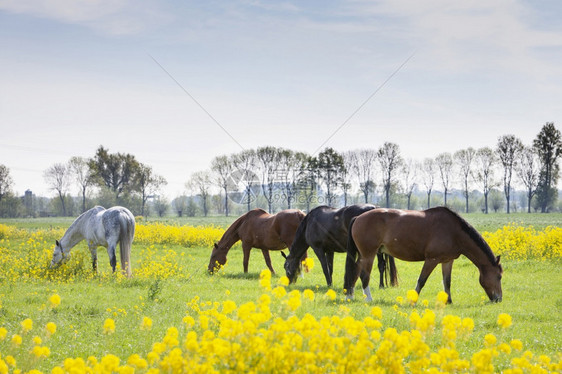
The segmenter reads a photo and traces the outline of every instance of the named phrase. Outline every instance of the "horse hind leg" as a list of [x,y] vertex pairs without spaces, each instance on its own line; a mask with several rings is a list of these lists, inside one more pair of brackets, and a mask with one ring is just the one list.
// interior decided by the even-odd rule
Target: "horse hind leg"
[[366,301],[372,301],[372,298],[369,286],[370,280],[370,276],[372,269],[374,258],[360,258],[361,265],[360,266],[361,269],[360,276],[364,293],[366,297]]
[[275,272],[272,266],[269,250],[263,249],[262,248],[262,253],[266,264],[272,274],[275,274]]
[[116,246],[116,244],[117,243],[108,245],[107,251],[108,253],[110,264],[111,268],[112,266],[112,271],[115,272],[116,266],[116,256],[115,252]]
[[380,279],[379,284],[379,288],[383,290],[388,283],[388,281],[385,282],[386,266],[386,261],[383,254],[379,252],[377,255],[378,264],[379,276]]
[[93,272],[96,273],[97,271],[97,247],[95,246],[89,245],[89,249],[91,254],[92,264]]

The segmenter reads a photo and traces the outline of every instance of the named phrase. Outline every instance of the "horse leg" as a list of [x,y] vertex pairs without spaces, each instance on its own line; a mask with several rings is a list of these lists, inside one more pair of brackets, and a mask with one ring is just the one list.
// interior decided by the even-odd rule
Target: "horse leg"
[[269,250],[263,249],[262,248],[262,253],[265,260],[267,266],[273,275],[275,272],[272,266]]
[[426,259],[422,268],[422,270],[418,279],[415,291],[419,294],[421,290],[424,286],[429,276],[434,269],[437,265],[439,260],[435,259]]
[[316,248],[312,247],[317,256],[321,264],[325,277],[327,284],[328,288],[332,286],[332,279],[330,270],[326,253],[323,248]]
[[360,259],[361,263],[361,267],[362,271],[360,273],[361,282],[362,282],[363,291],[366,296],[366,301],[371,302],[372,298],[369,286],[370,276],[372,269],[374,258],[366,258],[364,257]]
[[248,269],[249,261],[251,246],[245,245],[244,242],[242,246],[243,250],[243,263],[244,273],[248,273]]
[[109,256],[110,264],[112,268],[113,272],[115,272],[116,264],[116,256],[115,251],[116,247],[116,243],[112,244],[109,244],[107,250]]
[[381,289],[385,288],[385,270],[386,262],[383,254],[379,252],[377,255],[378,264],[378,268],[380,276],[379,288]]
[[91,253],[91,255],[93,271],[95,274],[97,271],[97,246],[96,246],[92,244],[88,244],[89,249]]
[[447,303],[450,304],[452,303],[451,295],[450,291],[451,281],[451,275],[452,271],[453,261],[448,262],[442,263],[442,269],[443,279],[444,291],[448,294],[448,298]]
[[330,274],[330,279],[333,279],[333,270],[334,252],[332,251],[327,251],[326,254],[327,263],[329,268]]

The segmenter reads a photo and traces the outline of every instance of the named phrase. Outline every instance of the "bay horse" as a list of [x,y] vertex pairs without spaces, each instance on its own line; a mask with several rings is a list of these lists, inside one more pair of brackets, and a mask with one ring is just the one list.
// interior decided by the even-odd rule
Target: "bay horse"
[[[311,210],[300,224],[295,235],[295,238],[290,247],[290,251],[284,264],[286,275],[292,283],[296,280],[301,262],[308,248],[311,246],[320,261],[328,287],[332,286],[334,252],[342,253],[347,251],[347,245],[348,227],[352,218],[378,207],[370,204],[357,204],[338,209],[327,206],[320,206]],[[383,288],[388,282],[388,275],[387,268],[390,273],[391,285],[397,286],[397,273],[394,259],[386,254],[378,253],[378,264],[380,275],[380,287]]]
[[500,256],[496,257],[484,239],[467,221],[446,207],[437,207],[421,211],[386,209],[375,209],[365,213],[352,220],[348,240],[348,252],[346,263],[344,290],[349,298],[353,296],[354,287],[360,270],[363,289],[368,300],[372,300],[369,288],[369,278],[375,254],[383,252],[405,261],[425,261],[416,285],[416,292],[420,292],[433,269],[441,262],[442,268],[444,290],[448,296],[448,303],[452,302],[450,290],[453,261],[461,255],[467,257],[480,271],[479,281],[491,301],[499,303],[502,299],[501,279],[503,271],[500,262]]
[[62,238],[56,242],[51,263],[51,268],[56,267],[63,263],[68,261],[70,257],[70,250],[80,242],[86,239],[91,255],[93,271],[97,271],[97,247],[100,246],[106,247],[113,272],[115,272],[116,264],[116,256],[115,251],[118,243],[120,248],[120,253],[121,267],[124,274],[129,277],[131,276],[130,257],[132,243],[134,238],[135,228],[135,219],[132,213],[127,209],[123,207],[117,206],[107,209],[100,206],[96,206],[80,215],[71,225],[66,231]]
[[275,273],[270,260],[269,250],[281,250],[291,245],[296,231],[300,223],[306,215],[302,211],[294,209],[284,210],[272,215],[261,209],[253,209],[235,220],[222,236],[219,242],[214,244],[208,267],[208,271],[212,273],[218,268],[226,263],[227,253],[234,244],[240,240],[242,242],[243,256],[243,263],[244,273],[248,273],[248,268],[250,252],[251,248],[256,248],[261,249],[267,266],[272,273]]

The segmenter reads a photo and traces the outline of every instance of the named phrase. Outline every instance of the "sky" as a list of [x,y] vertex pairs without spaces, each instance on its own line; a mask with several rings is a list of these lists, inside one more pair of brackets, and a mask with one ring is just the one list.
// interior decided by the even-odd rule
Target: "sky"
[[488,1],[411,0],[365,1],[279,1],[239,0],[227,1],[73,0],[0,0],[0,163],[8,167],[18,195],[29,189],[41,196],[54,196],[42,175],[54,163],[66,163],[72,156],[93,157],[101,144],[111,152],[130,153],[169,181],[163,193],[171,199],[185,192],[190,173],[210,168],[212,158],[270,144],[313,154],[328,146],[340,151],[364,148],[378,149],[386,141],[399,144],[402,157],[420,159],[469,147],[495,147],[499,135],[513,134],[529,145],[547,121],[562,129],[562,2],[557,0],[535,1],[508,0]]

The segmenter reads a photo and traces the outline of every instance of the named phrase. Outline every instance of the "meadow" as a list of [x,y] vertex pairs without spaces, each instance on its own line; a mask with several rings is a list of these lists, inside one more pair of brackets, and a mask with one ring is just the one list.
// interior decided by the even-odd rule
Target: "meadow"
[[84,242],[73,249],[71,261],[56,271],[48,268],[54,240],[60,237],[73,219],[0,220],[0,373],[122,372],[295,372],[418,372],[431,370],[443,372],[535,372],[562,372],[562,293],[562,276],[559,270],[562,263],[562,215],[476,215],[465,216],[484,236],[496,254],[501,254],[504,269],[503,302],[495,304],[489,302],[478,282],[478,269],[463,257],[453,267],[452,291],[453,305],[443,305],[440,269],[432,274],[418,299],[412,292],[422,264],[397,261],[400,286],[381,290],[373,289],[373,303],[364,303],[359,287],[354,300],[347,301],[342,292],[345,255],[336,253],[333,290],[328,288],[317,259],[311,270],[291,285],[286,285],[281,254],[272,252],[272,261],[277,274],[269,275],[260,251],[252,251],[249,273],[242,273],[242,250],[238,244],[230,251],[226,266],[213,276],[206,272],[212,244],[236,217],[217,217],[156,220],[139,219],[132,255],[134,277],[130,279],[111,273],[104,249],[99,248],[99,273],[92,274],[87,246]]

